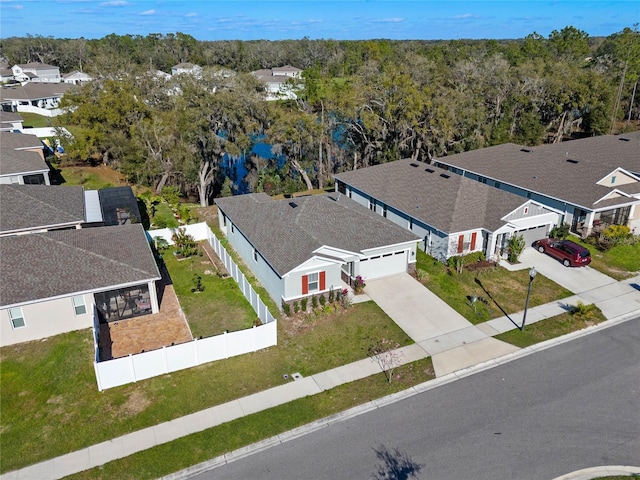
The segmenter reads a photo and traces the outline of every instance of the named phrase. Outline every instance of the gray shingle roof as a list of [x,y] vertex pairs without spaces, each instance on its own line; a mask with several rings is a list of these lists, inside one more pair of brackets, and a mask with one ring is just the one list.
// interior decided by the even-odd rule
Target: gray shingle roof
[[84,222],[84,195],[83,188],[74,186],[66,187],[43,185],[0,185],[0,233],[4,233],[58,225],[77,224]]
[[279,275],[283,275],[310,258],[313,251],[324,245],[353,252],[418,240],[416,235],[396,225],[348,198],[334,194],[319,195],[274,201],[264,193],[215,199],[217,205],[260,253]]
[[34,135],[5,132],[0,132],[0,175],[3,176],[37,172],[48,172],[49,168],[41,154],[43,147],[42,142]]
[[35,135],[22,133],[4,132],[0,132],[0,148],[3,154],[7,150],[22,150],[26,149],[37,150],[42,150],[43,146],[42,141]]
[[[596,202],[612,190],[612,188],[595,184],[619,167],[640,175],[640,131],[621,135],[608,135],[534,147],[525,147],[513,144],[506,144],[458,154],[437,159],[436,161],[472,172],[577,205],[589,208],[597,208]],[[621,203],[629,201],[621,198]]]
[[[433,166],[408,159],[404,159],[358,170],[342,173],[334,176],[339,180],[374,198],[448,234],[480,228],[494,231],[505,223],[500,219],[526,202],[526,200],[508,192],[500,190]],[[441,174],[449,176],[445,179]]]
[[55,97],[61,97],[70,89],[75,87],[75,85],[66,83],[28,83],[23,86],[16,86],[8,88],[4,88],[0,89],[0,100],[6,101],[9,100],[24,100],[22,101],[45,99]]
[[158,280],[160,275],[141,224],[121,226],[66,230],[5,237],[0,237],[0,305],[10,305],[80,292],[104,289],[119,285]]

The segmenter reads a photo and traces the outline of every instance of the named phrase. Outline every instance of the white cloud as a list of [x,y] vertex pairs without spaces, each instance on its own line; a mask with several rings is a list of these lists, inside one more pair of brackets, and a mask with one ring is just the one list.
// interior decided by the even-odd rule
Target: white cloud
[[114,1],[109,1],[101,3],[100,6],[107,7],[120,7],[129,5],[130,4],[126,1],[122,0],[112,0]]
[[194,12],[190,13],[189,13],[184,16],[188,17],[197,17],[198,15],[198,13]]
[[156,10],[152,9],[146,11],[140,12],[140,15],[152,15],[156,13]]
[[377,19],[373,21],[376,23],[399,23],[404,22],[404,19],[399,17],[394,17],[392,18],[387,18]]

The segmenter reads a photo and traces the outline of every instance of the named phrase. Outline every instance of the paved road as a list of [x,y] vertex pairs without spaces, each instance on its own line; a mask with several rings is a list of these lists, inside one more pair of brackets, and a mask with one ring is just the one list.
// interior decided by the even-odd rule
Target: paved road
[[638,465],[640,459],[640,317],[620,324],[439,387],[379,409],[353,418],[202,474],[198,479],[370,479],[382,463],[376,457],[375,448],[408,455],[414,462],[424,465],[417,479],[550,479],[572,471],[599,465]]

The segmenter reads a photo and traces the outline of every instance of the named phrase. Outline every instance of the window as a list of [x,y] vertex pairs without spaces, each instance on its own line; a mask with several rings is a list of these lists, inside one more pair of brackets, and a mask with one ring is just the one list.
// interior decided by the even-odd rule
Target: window
[[316,273],[312,273],[308,275],[308,291],[317,291],[319,288],[319,275],[317,271]]
[[231,227],[231,232],[234,233],[234,225],[232,222]]
[[22,310],[19,306],[18,308],[13,308],[9,309],[9,316],[11,320],[13,328],[21,328],[26,326]]
[[386,218],[387,216],[387,207],[385,204],[383,207],[383,217]]
[[529,206],[525,206],[523,210],[523,214],[526,215],[529,213]]
[[376,206],[375,199],[371,198],[369,200],[369,209],[375,212],[376,210]]
[[85,302],[83,294],[78,296],[74,296],[72,299],[75,312],[75,315],[83,315],[87,313],[86,305]]
[[256,263],[258,260],[258,256],[257,251],[254,247],[253,252],[253,258]]
[[615,184],[616,180],[616,176],[615,175],[611,177],[611,184]]

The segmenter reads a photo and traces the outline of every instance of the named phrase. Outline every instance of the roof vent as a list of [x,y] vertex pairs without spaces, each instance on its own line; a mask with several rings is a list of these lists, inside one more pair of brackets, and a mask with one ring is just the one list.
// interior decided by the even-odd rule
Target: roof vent
[[444,174],[440,174],[440,177],[447,179],[450,178],[450,175],[446,174],[442,173]]
[[520,150],[521,152],[530,153],[531,151],[531,149],[527,148],[521,148]]
[[630,141],[630,139],[626,137],[620,137],[619,140],[622,141],[626,142]]
[[419,167],[419,165],[415,163],[411,163],[409,164],[413,167],[417,167],[415,168]]
[[430,173],[434,173],[435,171],[435,170],[430,168],[426,168],[425,171]]
[[569,163],[576,164],[580,161],[573,159],[567,159],[566,161]]
[[293,207],[291,208],[296,208],[298,206],[297,203],[293,202],[289,202],[289,206]]

